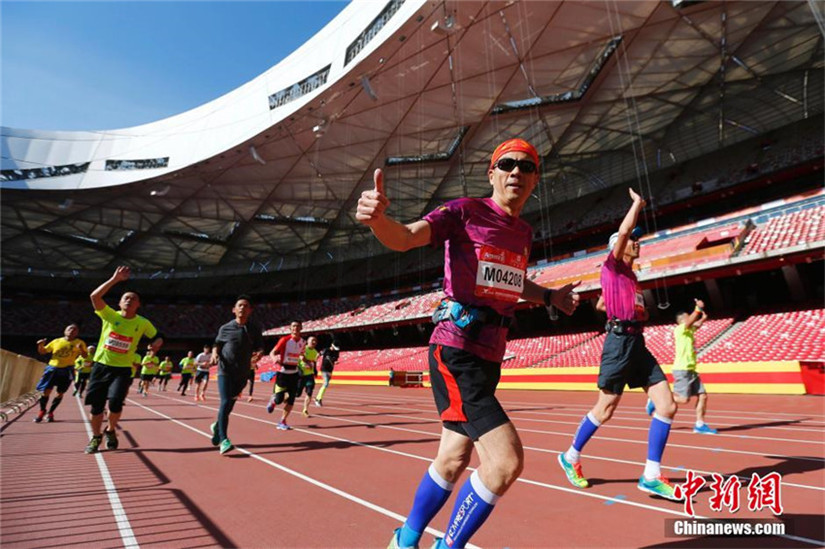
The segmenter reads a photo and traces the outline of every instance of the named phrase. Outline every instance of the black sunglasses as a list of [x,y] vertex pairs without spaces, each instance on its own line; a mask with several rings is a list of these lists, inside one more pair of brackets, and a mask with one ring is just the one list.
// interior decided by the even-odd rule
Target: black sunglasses
[[536,164],[529,160],[518,160],[506,157],[498,160],[493,166],[505,172],[512,172],[517,165],[521,173],[529,174],[536,172],[537,168]]

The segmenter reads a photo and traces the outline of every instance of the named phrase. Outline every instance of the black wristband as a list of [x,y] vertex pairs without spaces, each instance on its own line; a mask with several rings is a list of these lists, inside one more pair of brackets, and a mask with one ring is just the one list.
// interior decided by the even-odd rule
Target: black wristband
[[552,296],[553,290],[551,289],[545,289],[543,295],[543,301],[546,307],[550,307],[552,303]]

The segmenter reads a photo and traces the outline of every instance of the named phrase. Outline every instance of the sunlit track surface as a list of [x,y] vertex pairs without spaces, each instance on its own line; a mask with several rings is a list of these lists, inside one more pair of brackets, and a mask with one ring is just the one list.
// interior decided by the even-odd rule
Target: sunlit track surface
[[[228,430],[238,449],[223,458],[209,442],[209,426],[217,412],[217,395],[198,403],[169,391],[131,399],[126,406],[118,450],[101,453],[138,546],[151,547],[385,547],[393,528],[403,520],[418,482],[437,448],[440,427],[429,390],[331,386],[323,408],[312,407],[309,419],[294,413],[290,418],[294,431],[275,431],[280,410],[269,416],[262,407],[270,386],[260,384],[257,402],[238,402]],[[569,485],[556,464],[556,453],[565,450],[580,419],[592,404],[595,393],[501,391],[498,395],[520,432],[526,451],[526,470],[473,541],[479,547],[811,547],[823,544],[825,505],[825,410],[822,399],[806,397],[712,395],[707,420],[721,432],[715,436],[692,434],[693,408],[680,410],[664,458],[665,474],[680,483],[687,468],[709,478],[710,473],[740,476],[745,487],[752,474],[781,473],[786,538],[666,538],[665,520],[684,516],[684,505],[647,496],[635,488],[646,456],[647,422],[642,394],[627,394],[613,420],[596,434],[583,455],[584,471],[594,486],[582,491]],[[0,482],[0,543],[4,547],[123,547],[124,541],[94,457],[82,454],[87,437],[78,405],[66,400],[53,424],[34,424],[32,409],[2,430]],[[731,518],[730,513],[710,510],[708,487],[694,498],[697,516]],[[428,548],[434,535],[443,530],[452,506],[451,500],[433,521],[421,545]],[[749,512],[745,488],[737,518],[771,518],[770,511]],[[597,519],[600,528],[588,528],[586,517]]]

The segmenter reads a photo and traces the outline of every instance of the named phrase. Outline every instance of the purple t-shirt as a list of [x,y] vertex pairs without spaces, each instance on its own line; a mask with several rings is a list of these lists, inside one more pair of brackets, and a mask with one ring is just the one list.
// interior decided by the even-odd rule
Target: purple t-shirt
[[608,319],[614,318],[625,321],[641,320],[644,309],[644,298],[635,273],[630,265],[621,260],[616,259],[611,250],[601,269],[601,284]]
[[[447,296],[465,305],[490,307],[503,316],[512,317],[526,279],[526,269],[532,241],[532,229],[528,223],[503,211],[491,198],[461,198],[447,203],[424,217],[431,227],[431,245],[437,246],[443,243],[445,247],[445,268],[444,291]],[[485,360],[501,362],[505,350],[507,329],[499,326],[484,325],[477,339],[472,339],[452,322],[439,322],[429,342],[466,350]]]

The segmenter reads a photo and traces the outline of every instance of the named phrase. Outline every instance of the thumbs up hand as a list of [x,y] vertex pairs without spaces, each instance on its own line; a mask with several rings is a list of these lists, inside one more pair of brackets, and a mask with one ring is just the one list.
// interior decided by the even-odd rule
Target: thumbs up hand
[[390,203],[384,193],[383,173],[380,168],[375,170],[374,175],[374,188],[363,192],[358,202],[356,214],[356,219],[363,224],[370,227],[382,218],[386,209]]

